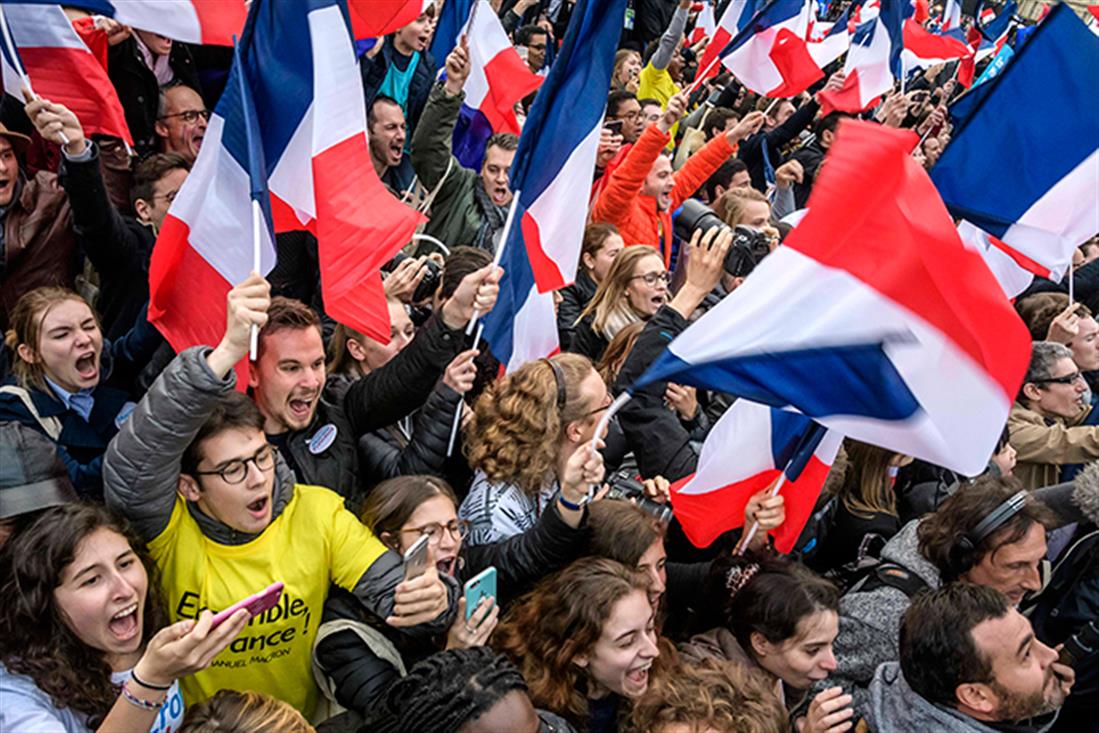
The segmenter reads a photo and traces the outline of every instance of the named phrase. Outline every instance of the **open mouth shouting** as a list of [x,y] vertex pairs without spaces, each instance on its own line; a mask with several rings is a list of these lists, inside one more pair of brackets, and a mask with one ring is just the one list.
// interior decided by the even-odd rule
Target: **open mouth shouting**
[[141,632],[139,616],[139,606],[138,602],[133,602],[122,609],[112,616],[108,624],[108,630],[119,642],[126,642],[131,640]]
[[627,692],[635,695],[639,695],[644,693],[648,686],[649,674],[652,664],[651,660],[642,665],[626,671],[625,678],[625,687]]
[[76,360],[74,365],[76,374],[80,382],[85,386],[94,386],[98,384],[99,374],[99,361],[98,354],[95,350],[91,350],[80,355]]
[[292,418],[293,424],[304,426],[311,420],[318,396],[316,392],[310,395],[292,396],[288,401],[287,405],[290,417]]

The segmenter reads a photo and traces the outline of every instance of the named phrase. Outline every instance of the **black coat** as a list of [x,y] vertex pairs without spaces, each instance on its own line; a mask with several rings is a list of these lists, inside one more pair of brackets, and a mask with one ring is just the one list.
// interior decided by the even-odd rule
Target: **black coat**
[[[140,157],[157,151],[158,142],[154,127],[157,118],[159,99],[159,85],[154,74],[146,65],[134,37],[130,37],[115,46],[109,48],[108,73],[120,100],[134,144],[135,151]],[[192,55],[186,44],[173,42],[169,58],[169,64],[177,80],[201,93],[201,88]]]
[[[589,531],[586,514],[579,528],[573,529],[562,521],[555,504],[540,515],[538,523],[529,531],[500,542],[473,547],[464,544],[459,554],[460,565],[456,576],[461,584],[492,565],[497,571],[498,603],[502,606],[527,590],[535,581],[575,560],[586,551],[589,541]],[[314,651],[317,663],[333,681],[337,699],[342,706],[364,715],[378,703],[386,689],[399,678],[397,670],[372,652],[353,631],[339,631],[322,640]],[[364,617],[361,604],[351,599],[347,603],[334,594],[326,601],[323,622],[346,618],[367,623],[385,633],[398,647],[407,668],[424,656],[439,651],[437,647],[411,649],[408,640],[375,619]]]
[[602,357],[609,343],[608,339],[594,331],[592,324],[593,316],[587,316],[576,325],[574,334],[568,352],[584,355],[594,363],[598,362]]
[[98,146],[92,143],[92,157],[86,161],[73,161],[65,159],[59,172],[59,179],[68,196],[72,211],[73,227],[79,245],[99,276],[99,294],[96,304],[104,334],[109,339],[121,339],[132,326],[149,298],[148,279],[148,266],[156,236],[150,227],[119,213],[110,202],[100,167]]
[[[449,364],[464,344],[462,330],[450,331],[437,315],[426,323],[409,345],[385,366],[355,381],[348,387],[333,382],[326,385],[313,420],[307,429],[295,431],[275,441],[285,443],[288,459],[299,482],[331,488],[345,498],[352,509],[357,508],[369,487],[366,473],[360,469],[358,442],[367,433],[394,424],[424,403]],[[335,437],[327,447],[313,441],[321,429],[329,426],[336,428]]]
[[570,351],[576,328],[576,323],[584,309],[595,295],[598,286],[582,268],[578,273],[575,282],[559,291],[562,297],[557,312],[557,324],[561,351]]
[[359,440],[362,479],[370,485],[398,476],[424,474],[443,477],[451,428],[461,398],[459,394],[440,382],[431,393],[423,407],[411,419],[411,434],[408,438],[396,424],[368,433]]
[[782,148],[793,140],[812,123],[819,108],[818,104],[811,100],[800,107],[787,121],[771,130],[757,133],[743,141],[739,148],[738,156],[746,165],[750,174],[752,186],[761,191],[766,191],[765,169],[763,147],[767,146],[768,159],[773,168],[777,169],[782,162]]

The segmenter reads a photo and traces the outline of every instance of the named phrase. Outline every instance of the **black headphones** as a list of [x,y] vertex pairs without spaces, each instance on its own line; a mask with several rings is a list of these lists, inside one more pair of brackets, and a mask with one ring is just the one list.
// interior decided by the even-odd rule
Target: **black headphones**
[[952,546],[949,555],[951,565],[950,569],[953,578],[957,578],[977,564],[976,549],[982,542],[1002,527],[1025,508],[1028,498],[1028,492],[1022,489],[1000,504],[981,520]]

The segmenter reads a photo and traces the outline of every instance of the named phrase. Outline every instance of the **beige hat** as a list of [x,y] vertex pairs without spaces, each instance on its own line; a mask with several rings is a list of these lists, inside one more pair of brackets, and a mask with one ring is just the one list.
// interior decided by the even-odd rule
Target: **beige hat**
[[18,155],[25,156],[27,149],[31,142],[30,137],[17,132],[10,131],[3,123],[0,123],[0,137],[6,138],[11,144]]

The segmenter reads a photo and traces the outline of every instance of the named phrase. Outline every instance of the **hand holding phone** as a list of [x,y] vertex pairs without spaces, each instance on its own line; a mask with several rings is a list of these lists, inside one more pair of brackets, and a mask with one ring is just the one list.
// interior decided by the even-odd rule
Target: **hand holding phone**
[[466,622],[473,616],[483,598],[487,598],[495,605],[497,593],[497,572],[495,567],[491,566],[466,582],[464,586],[465,610]]
[[420,576],[427,570],[428,562],[428,551],[429,539],[428,535],[421,535],[411,547],[406,551],[403,558],[404,568],[404,580],[408,580]]
[[249,611],[250,615],[254,617],[272,608],[278,604],[284,585],[281,581],[272,584],[263,590],[236,603],[215,615],[211,624],[211,629],[215,629],[227,620],[237,611],[243,608]]
[[622,133],[623,121],[619,119],[606,121],[603,126],[614,134],[620,135]]

